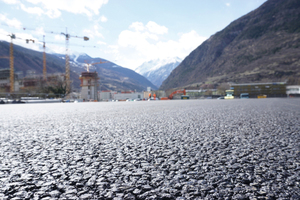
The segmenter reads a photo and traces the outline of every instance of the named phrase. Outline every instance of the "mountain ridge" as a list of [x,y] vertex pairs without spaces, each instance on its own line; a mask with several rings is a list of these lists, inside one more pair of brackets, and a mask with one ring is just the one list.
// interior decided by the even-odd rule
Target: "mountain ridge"
[[[120,66],[116,67],[115,68],[116,64],[104,59],[100,58],[93,58],[88,55],[84,53],[77,55],[69,55],[70,59],[70,75],[73,82],[73,86],[76,90],[80,88],[80,83],[79,76],[81,72],[86,71],[84,68],[84,61],[87,60],[87,62],[92,63],[102,61],[106,61],[108,62],[91,68],[91,71],[97,71],[100,78],[100,90],[114,90],[118,91],[127,90],[134,90],[141,91],[145,90],[149,86],[158,89],[149,80],[130,69],[124,68]],[[38,74],[43,74],[43,52],[31,50],[14,44],[14,64],[15,72],[21,71],[25,75],[28,70],[34,70]],[[46,57],[47,73],[65,73],[65,54],[50,54],[46,53]],[[9,43],[4,41],[0,41],[0,56],[7,56],[9,53]],[[9,59],[0,59],[0,69],[9,68]]]
[[207,82],[214,84],[218,84],[226,82],[244,83],[249,82],[266,82],[281,81],[300,78],[300,47],[300,1],[294,0],[267,0],[263,5],[229,24],[229,25],[222,30],[216,33],[190,53],[163,83],[160,89],[168,89],[172,88],[203,84]]

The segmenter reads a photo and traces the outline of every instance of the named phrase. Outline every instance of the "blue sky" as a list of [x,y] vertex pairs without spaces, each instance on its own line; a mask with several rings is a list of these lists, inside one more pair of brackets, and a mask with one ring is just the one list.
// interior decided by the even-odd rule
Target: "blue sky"
[[[0,40],[10,41],[8,34],[15,33],[17,38],[13,43],[32,49],[42,51],[43,34],[45,37],[47,52],[65,53],[65,37],[60,33],[68,31],[71,36],[88,36],[90,41],[85,41],[81,38],[71,37],[69,43],[70,53],[86,53],[93,57],[101,57],[124,67],[135,69],[144,62],[154,59],[172,57],[185,58],[193,50],[212,35],[224,28],[236,19],[259,7],[267,0],[147,0],[0,0]],[[26,43],[24,39],[35,39],[35,43]]]

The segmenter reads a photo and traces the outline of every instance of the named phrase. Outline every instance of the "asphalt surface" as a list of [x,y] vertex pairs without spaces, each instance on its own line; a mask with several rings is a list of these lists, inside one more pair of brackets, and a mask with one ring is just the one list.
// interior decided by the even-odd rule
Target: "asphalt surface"
[[186,100],[139,102],[80,103],[0,105],[0,199],[182,199],[300,199],[300,99],[283,99],[214,100]]

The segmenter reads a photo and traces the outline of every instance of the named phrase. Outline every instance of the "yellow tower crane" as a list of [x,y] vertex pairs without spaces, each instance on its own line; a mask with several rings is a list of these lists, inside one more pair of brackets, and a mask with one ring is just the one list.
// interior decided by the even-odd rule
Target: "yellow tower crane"
[[92,63],[87,63],[89,62],[85,60],[84,62],[86,63],[86,68],[87,72],[89,72],[89,68],[93,65],[107,63],[107,61],[101,61],[100,59],[100,62]]
[[70,86],[71,86],[70,77],[70,69],[69,56],[68,52],[69,40],[70,37],[81,38],[85,39],[83,40],[88,42],[89,38],[85,36],[84,37],[72,36],[71,35],[67,33],[67,29],[66,28],[66,33],[62,33],[64,32],[60,33],[66,37],[66,58],[65,56],[66,64],[66,76],[65,74],[66,78],[66,94],[69,94],[71,89]]
[[12,34],[7,36],[10,36],[11,40],[10,47],[10,92],[13,93],[14,91],[14,64],[13,49],[13,39],[17,39],[16,38],[15,34]]
[[[12,35],[7,35],[11,38],[10,49],[10,57],[9,55],[10,63],[10,93],[13,93],[14,91],[14,64],[13,47],[13,39],[17,39],[16,38],[15,34],[10,34]],[[30,39],[26,39],[26,41],[28,44],[31,40],[34,44],[34,40]],[[4,57],[2,58],[6,58],[8,57]]]
[[46,60],[45,45],[45,34],[43,37],[43,51],[44,49],[43,54],[43,77],[44,81],[47,81],[47,76],[46,72],[47,74],[46,69]]

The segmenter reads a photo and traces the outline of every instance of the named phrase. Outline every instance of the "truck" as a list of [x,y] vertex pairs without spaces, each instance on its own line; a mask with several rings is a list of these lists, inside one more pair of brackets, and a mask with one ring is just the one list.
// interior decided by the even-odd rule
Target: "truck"
[[225,99],[234,99],[233,93],[234,95],[234,90],[227,90],[225,91],[226,95],[224,98]]

